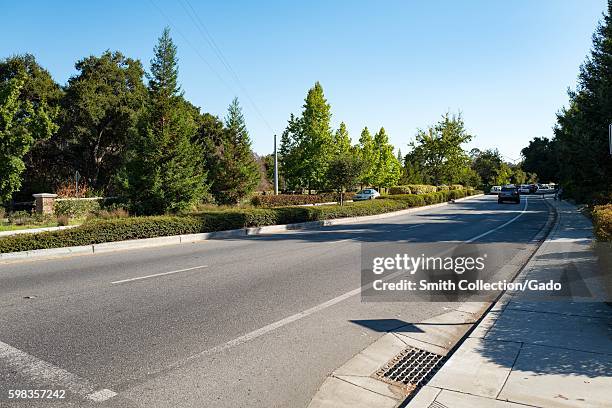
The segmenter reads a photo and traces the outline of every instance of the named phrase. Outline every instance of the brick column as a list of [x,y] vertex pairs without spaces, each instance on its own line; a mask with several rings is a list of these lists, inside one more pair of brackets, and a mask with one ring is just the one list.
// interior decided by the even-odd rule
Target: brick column
[[52,214],[53,212],[55,198],[58,196],[56,194],[44,193],[37,194],[32,194],[35,199],[36,213],[41,214]]

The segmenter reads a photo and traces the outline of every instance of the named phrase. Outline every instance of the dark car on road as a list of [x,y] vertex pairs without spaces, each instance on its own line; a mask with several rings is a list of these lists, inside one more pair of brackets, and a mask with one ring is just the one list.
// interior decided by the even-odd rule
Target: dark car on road
[[508,201],[513,202],[517,204],[520,203],[520,195],[519,191],[517,187],[513,185],[509,185],[507,186],[503,186],[501,190],[498,195],[498,203],[500,204],[504,202],[504,201]]

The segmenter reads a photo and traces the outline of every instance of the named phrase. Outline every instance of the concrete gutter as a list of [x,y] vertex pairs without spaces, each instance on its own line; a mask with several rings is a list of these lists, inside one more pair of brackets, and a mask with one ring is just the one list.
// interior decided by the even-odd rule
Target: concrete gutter
[[[329,375],[313,397],[307,408],[335,408],[339,407],[354,408],[393,408],[404,406],[406,399],[416,394],[420,400],[433,401],[436,396],[430,397],[431,387],[424,387],[413,391],[384,381],[376,376],[376,372],[407,348],[413,347],[449,358],[460,346],[464,340],[476,330],[481,330],[484,317],[490,312],[501,309],[509,302],[509,295],[504,293],[494,302],[465,302],[450,311],[419,323],[405,325],[391,330]],[[538,242],[538,249],[526,257],[520,252],[507,262],[500,271],[509,273],[515,278],[519,275],[551,232],[557,219],[555,211],[545,225],[531,242]],[[419,406],[431,406],[428,404]]]
[[[369,216],[353,217],[298,223],[245,228],[215,232],[168,236],[103,243],[83,246],[45,249],[7,253],[0,253],[0,263],[47,259],[67,256],[103,253],[114,251],[139,249],[170,245],[199,242],[212,239],[222,239],[239,238],[248,236],[279,233],[293,230],[314,229],[326,226],[345,225],[405,215],[449,205],[449,202],[412,208],[398,211]],[[479,197],[484,194],[479,194],[455,200],[457,202]],[[74,226],[67,227],[53,227],[56,228],[73,228]]]

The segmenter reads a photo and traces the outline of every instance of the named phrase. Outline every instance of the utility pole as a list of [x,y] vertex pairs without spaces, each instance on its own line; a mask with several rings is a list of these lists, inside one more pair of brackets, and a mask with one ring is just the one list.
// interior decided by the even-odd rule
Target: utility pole
[[278,165],[277,144],[277,138],[275,133],[274,138],[274,191],[275,195],[278,195]]

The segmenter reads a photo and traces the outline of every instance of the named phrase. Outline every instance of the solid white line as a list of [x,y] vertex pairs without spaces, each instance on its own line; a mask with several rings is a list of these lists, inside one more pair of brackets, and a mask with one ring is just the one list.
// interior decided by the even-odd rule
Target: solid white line
[[111,284],[117,284],[134,281],[146,279],[155,277],[168,275],[183,272],[204,268],[208,267],[208,265],[202,265],[200,266],[199,266],[188,268],[172,271],[160,273],[144,276],[132,278],[116,281],[111,282]]
[[39,359],[9,345],[0,341],[0,362],[4,363],[14,371],[30,380],[40,388],[44,385],[53,385],[59,388],[67,390],[84,398],[97,402],[105,401],[117,395],[115,392],[107,389],[96,390],[93,384],[89,381],[43,360]]
[[465,243],[470,243],[501,229],[515,221],[525,213],[528,207],[528,201],[526,198],[524,201],[525,203],[523,208],[521,212],[516,216],[510,220],[499,226],[495,228],[477,236],[465,241]]
[[[181,360],[175,362],[164,368],[150,373],[162,371],[182,365],[187,362],[204,356],[220,352],[245,343],[275,330],[296,321],[332,306],[360,293],[361,291],[369,288],[373,284],[368,284],[343,294],[318,305],[282,319],[245,334],[227,342],[187,357]],[[521,213],[503,224],[491,230],[470,239],[464,242],[469,243],[492,233],[510,224],[515,221],[524,214],[527,208],[527,200],[525,200],[525,204]],[[383,280],[389,280],[404,273],[403,271],[399,271],[386,276]],[[423,223],[415,226],[421,226]]]

